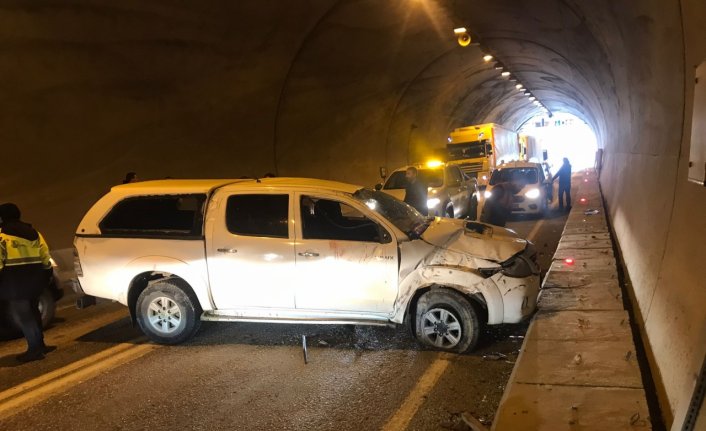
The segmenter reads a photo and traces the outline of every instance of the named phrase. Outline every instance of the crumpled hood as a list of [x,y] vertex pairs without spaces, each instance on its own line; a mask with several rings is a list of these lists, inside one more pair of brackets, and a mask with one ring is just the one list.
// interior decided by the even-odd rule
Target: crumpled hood
[[443,218],[435,218],[422,236],[423,240],[437,247],[455,252],[468,254],[475,257],[500,263],[505,261],[516,254],[521,252],[527,247],[527,241],[519,237],[514,231],[500,227],[472,221]]

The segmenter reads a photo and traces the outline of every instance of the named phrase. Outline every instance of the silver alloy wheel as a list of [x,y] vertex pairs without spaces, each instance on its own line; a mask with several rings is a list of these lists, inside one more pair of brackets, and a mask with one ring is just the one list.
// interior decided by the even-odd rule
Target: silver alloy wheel
[[158,332],[168,334],[175,332],[179,328],[182,321],[182,312],[177,303],[170,298],[162,296],[156,298],[151,301],[148,307],[148,320],[152,327]]
[[448,310],[439,308],[434,308],[427,311],[422,317],[422,327],[423,335],[431,345],[441,348],[453,348],[461,341],[462,333],[462,328],[460,323],[456,316]]

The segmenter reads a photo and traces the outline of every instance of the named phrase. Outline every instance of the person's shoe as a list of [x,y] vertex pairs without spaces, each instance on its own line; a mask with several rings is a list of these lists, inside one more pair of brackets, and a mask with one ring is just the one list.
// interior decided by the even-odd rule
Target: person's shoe
[[45,345],[43,351],[44,354],[47,354],[51,352],[56,350],[57,348],[57,346],[50,345],[48,346]]
[[27,351],[27,352],[17,355],[16,358],[19,362],[24,363],[40,360],[44,359],[45,357],[43,353],[41,352],[37,352]]

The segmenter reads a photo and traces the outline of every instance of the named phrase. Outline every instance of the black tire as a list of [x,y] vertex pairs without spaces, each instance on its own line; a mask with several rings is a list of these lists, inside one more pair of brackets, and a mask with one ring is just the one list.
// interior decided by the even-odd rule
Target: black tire
[[476,197],[472,197],[470,201],[469,206],[467,217],[469,220],[474,221],[478,219],[478,201]]
[[[415,315],[415,334],[418,341],[423,344],[438,350],[461,353],[471,350],[476,346],[481,332],[481,324],[476,310],[469,300],[460,293],[450,289],[434,288],[421,296],[416,304]],[[433,319],[444,324],[433,323]],[[458,339],[456,343],[452,343],[451,339]],[[444,318],[443,313],[448,313]]]
[[452,204],[450,202],[446,207],[444,216],[450,218],[454,218],[454,209]]
[[150,285],[139,295],[136,305],[135,313],[138,324],[145,335],[156,343],[172,345],[181,343],[192,337],[199,329],[201,322],[200,318],[202,311],[197,299],[191,295],[189,289],[183,285],[183,281],[175,279],[165,279],[157,281]]
[[44,289],[41,294],[38,301],[39,312],[41,319],[42,328],[46,328],[50,325],[53,320],[55,316],[56,308],[56,302],[52,294],[48,289]]

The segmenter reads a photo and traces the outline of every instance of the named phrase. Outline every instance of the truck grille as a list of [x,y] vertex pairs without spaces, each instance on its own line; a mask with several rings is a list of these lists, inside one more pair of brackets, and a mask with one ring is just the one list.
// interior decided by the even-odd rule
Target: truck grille
[[522,196],[514,195],[513,198],[513,202],[517,203],[521,203],[524,202],[525,198]]
[[483,163],[481,162],[478,162],[474,163],[466,163],[458,165],[461,170],[466,174],[477,172],[481,171],[483,168]]

